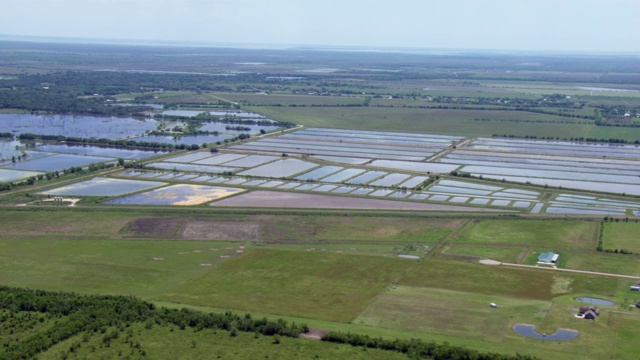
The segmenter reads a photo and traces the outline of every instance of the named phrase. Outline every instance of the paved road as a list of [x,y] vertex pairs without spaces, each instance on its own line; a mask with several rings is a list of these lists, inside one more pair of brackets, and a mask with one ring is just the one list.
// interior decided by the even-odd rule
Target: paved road
[[532,265],[527,265],[508,263],[499,262],[491,260],[489,261],[484,260],[480,262],[487,265],[496,265],[516,267],[537,269],[542,270],[556,271],[578,273],[592,275],[614,277],[630,279],[636,280],[640,280],[640,276],[629,275],[609,273],[570,269],[565,269],[553,267],[536,266]]

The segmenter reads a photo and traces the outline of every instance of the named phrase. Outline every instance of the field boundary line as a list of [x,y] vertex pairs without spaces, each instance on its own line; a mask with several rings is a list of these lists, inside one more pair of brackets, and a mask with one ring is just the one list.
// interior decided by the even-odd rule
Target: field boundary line
[[640,280],[640,276],[620,274],[600,272],[596,272],[592,271],[571,269],[566,269],[551,267],[544,267],[532,265],[528,265],[509,263],[500,262],[499,266],[505,266],[525,268],[546,270],[553,271],[568,272],[585,274],[590,275],[605,276],[612,277],[616,277],[636,280]]

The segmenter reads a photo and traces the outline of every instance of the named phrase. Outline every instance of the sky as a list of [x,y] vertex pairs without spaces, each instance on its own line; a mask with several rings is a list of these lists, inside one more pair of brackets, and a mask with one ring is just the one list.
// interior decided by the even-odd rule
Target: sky
[[442,49],[462,49],[629,53],[640,54],[640,0],[339,0],[1,0],[0,35],[43,36],[103,39],[250,45],[288,45],[382,47]]

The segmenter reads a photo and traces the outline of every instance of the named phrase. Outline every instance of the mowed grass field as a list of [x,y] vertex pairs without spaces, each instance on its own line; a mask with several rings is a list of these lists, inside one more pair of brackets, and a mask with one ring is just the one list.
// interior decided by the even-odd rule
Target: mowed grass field
[[463,224],[463,220],[453,219],[435,219],[419,217],[395,217],[321,216],[308,216],[304,217],[296,216],[280,216],[266,221],[263,230],[263,239],[268,241],[285,242],[344,242],[389,243],[418,242],[433,243],[441,241],[455,229]]
[[347,322],[353,320],[368,304],[377,295],[399,278],[415,261],[393,257],[378,257],[322,252],[301,252],[281,250],[253,249],[251,252],[226,262],[214,269],[169,291],[162,296],[161,300],[165,301],[275,314]]
[[[640,264],[636,256],[606,253],[596,251],[601,223],[575,220],[477,220],[464,227],[455,237],[447,241],[443,248],[442,253],[446,255],[456,255],[479,259],[487,258],[503,262],[536,265],[539,253],[551,251],[561,255],[557,265],[563,268],[640,276]],[[628,237],[632,234],[632,227],[621,228],[618,233]]]
[[[494,110],[478,111],[443,109],[399,108],[381,107],[291,107],[243,106],[245,110],[259,113],[275,120],[288,121],[310,127],[340,128],[344,129],[443,134],[467,136],[491,136],[495,134],[503,135],[572,138],[614,138],[634,141],[640,138],[640,129],[624,127],[606,127],[596,126],[585,120],[589,124],[576,124],[560,116],[517,111],[500,111]],[[474,119],[488,119],[482,121]]]
[[557,220],[476,220],[470,224],[454,239],[449,242],[456,244],[461,244],[465,243],[490,245],[501,244],[520,245],[555,248],[562,248],[567,247],[583,249],[590,249],[596,246],[599,227],[599,222]]
[[640,237],[638,236],[640,233],[640,223],[630,222],[608,222],[604,224],[603,239],[603,247],[606,249],[623,249],[638,253],[640,253]]
[[[424,332],[436,332],[454,334],[479,340],[501,342],[510,322],[530,322],[534,320],[541,321],[544,313],[552,304],[547,301],[521,299],[496,295],[488,295],[459,291],[432,288],[405,286],[399,286],[380,295],[354,322],[358,324],[365,324],[373,326],[401,328]],[[497,303],[501,306],[499,311],[490,307],[489,303]]]
[[212,267],[225,259],[219,256],[234,256],[241,243],[194,241],[148,241],[75,239],[71,240],[40,238],[42,239],[0,239],[0,284],[46,290],[61,290],[85,293],[118,294],[134,295],[146,299],[153,299],[172,288],[207,271]]
[[475,262],[453,260],[440,256],[422,261],[399,281],[399,285],[433,288],[489,295],[549,301],[558,296],[572,293],[591,294],[595,296],[606,297],[617,293],[620,287],[626,285],[629,280],[591,276],[571,273],[563,273],[533,269],[483,265]]

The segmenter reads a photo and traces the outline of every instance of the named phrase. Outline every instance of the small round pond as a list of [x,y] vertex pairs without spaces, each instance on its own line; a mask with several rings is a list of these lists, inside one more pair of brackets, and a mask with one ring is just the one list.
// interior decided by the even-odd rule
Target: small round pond
[[543,334],[539,333],[535,330],[535,326],[531,325],[521,324],[517,324],[513,326],[513,330],[520,335],[532,338],[544,340],[565,341],[574,339],[579,335],[578,331],[565,329],[558,329],[555,333],[551,334]]
[[592,305],[607,306],[612,306],[616,304],[612,301],[598,298],[586,297],[579,297],[575,298],[576,301]]

